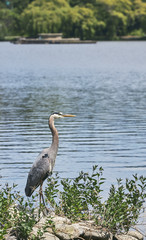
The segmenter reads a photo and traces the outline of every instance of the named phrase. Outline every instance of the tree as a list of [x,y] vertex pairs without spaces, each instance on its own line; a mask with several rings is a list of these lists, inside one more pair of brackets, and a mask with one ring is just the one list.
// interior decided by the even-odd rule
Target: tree
[[6,35],[10,35],[14,34],[14,36],[17,31],[17,23],[18,18],[17,14],[16,14],[10,10],[5,8],[2,8],[0,11],[0,38],[3,39]]
[[75,0],[4,0],[0,0],[0,36],[15,34],[16,33],[27,36],[36,36],[42,32],[46,33],[51,32],[63,32],[65,37],[78,37],[82,39],[117,39],[121,36],[130,34],[135,31],[139,32],[139,35],[143,35],[146,30],[146,0]]
[[75,6],[74,8],[70,8],[70,9],[65,15],[65,17],[63,27],[63,32],[65,36],[76,37],[78,37],[84,40],[85,39],[95,39],[96,37],[96,33],[98,28],[104,28],[104,24],[102,21],[98,21],[95,16],[93,11],[91,9],[84,7]]
[[119,37],[128,33],[129,26],[133,27],[134,23],[134,17],[132,0],[118,0],[120,1],[114,0],[96,0],[96,7],[94,11],[95,11],[97,15],[97,19],[104,21],[104,22],[106,26],[103,35],[104,39],[105,37],[108,39],[114,39]]
[[27,35],[31,35],[35,36],[39,33],[44,32],[44,33],[53,32],[63,32],[64,36],[73,37],[78,37],[82,39],[94,39],[99,25],[101,27],[104,25],[102,21],[98,21],[95,16],[93,11],[89,8],[76,6],[72,8],[67,1],[63,0],[48,1],[44,1],[36,0],[28,6],[28,8],[24,10],[22,14],[21,13],[22,28]]
[[60,0],[48,1],[43,1],[37,0],[28,5],[30,6],[28,6],[27,10],[26,8],[21,15],[22,29],[25,31],[22,33],[25,33],[30,36],[31,35],[35,36],[39,33],[43,32],[45,33],[52,32],[52,33],[61,31],[62,21],[63,16],[66,8],[69,8],[69,4],[64,0]]

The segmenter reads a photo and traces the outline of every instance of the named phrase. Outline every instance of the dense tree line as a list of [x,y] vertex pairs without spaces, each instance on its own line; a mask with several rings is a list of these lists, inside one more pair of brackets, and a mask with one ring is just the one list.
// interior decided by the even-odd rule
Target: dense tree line
[[82,39],[117,39],[121,36],[129,34],[143,36],[146,32],[146,0],[22,0],[0,0],[0,39],[2,39],[6,36],[15,35],[32,36],[36,36],[40,33],[49,33],[62,32],[65,37],[78,37]]

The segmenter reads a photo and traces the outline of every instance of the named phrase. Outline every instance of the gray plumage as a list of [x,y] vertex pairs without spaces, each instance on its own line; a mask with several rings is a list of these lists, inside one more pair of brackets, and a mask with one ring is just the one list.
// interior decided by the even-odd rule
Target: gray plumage
[[54,161],[50,158],[49,153],[49,148],[46,148],[39,154],[31,169],[30,170],[28,177],[26,186],[25,190],[26,196],[30,197],[36,188],[52,173],[53,167],[55,163],[55,158]]
[[58,134],[57,130],[54,125],[54,120],[57,118],[69,117],[73,117],[76,115],[57,113],[52,113],[49,119],[49,127],[52,133],[52,143],[50,147],[45,149],[40,153],[35,161],[32,166],[29,172],[25,189],[25,192],[26,196],[30,197],[36,188],[40,185],[40,189],[41,188],[44,180],[52,173],[54,165],[55,165],[55,161],[58,150],[58,146],[59,142]]

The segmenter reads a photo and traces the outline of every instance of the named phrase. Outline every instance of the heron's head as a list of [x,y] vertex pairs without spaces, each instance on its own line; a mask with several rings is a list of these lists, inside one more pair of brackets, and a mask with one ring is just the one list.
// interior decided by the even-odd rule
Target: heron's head
[[55,112],[50,115],[53,116],[54,118],[55,119],[67,117],[75,117],[75,115],[69,114],[64,114],[61,112]]

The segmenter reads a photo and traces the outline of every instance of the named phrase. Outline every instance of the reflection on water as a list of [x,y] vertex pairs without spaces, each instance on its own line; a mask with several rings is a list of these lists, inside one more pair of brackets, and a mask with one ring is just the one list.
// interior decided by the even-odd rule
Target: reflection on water
[[24,187],[26,182],[27,174],[33,162],[40,151],[50,145],[51,141],[51,135],[48,126],[48,116],[53,110],[76,114],[76,118],[70,119],[62,119],[56,121],[56,126],[59,132],[60,140],[60,145],[55,167],[54,171],[58,171],[61,177],[75,177],[80,170],[91,171],[93,165],[97,164],[104,168],[104,175],[107,179],[105,187],[104,195],[107,196],[107,190],[111,184],[116,182],[116,178],[121,178],[130,177],[134,174],[145,175],[146,171],[146,69],[145,65],[146,61],[146,42],[99,42],[98,44],[92,45],[15,45],[8,43],[0,43],[0,107],[1,111],[0,118],[0,181],[2,185],[7,182],[10,184],[14,183],[18,184],[18,188],[24,195]]
[[23,191],[28,171],[39,152],[44,148],[49,146],[51,142],[51,137],[48,126],[48,116],[53,110],[76,114],[76,118],[70,119],[62,119],[56,121],[56,126],[59,132],[60,140],[60,145],[55,167],[55,171],[59,172],[61,177],[75,177],[80,170],[91,171],[93,165],[97,164],[104,168],[105,177],[108,179],[107,188],[119,178],[131,177],[133,173],[145,174],[146,170],[146,83],[146,70],[145,66],[146,60],[146,42],[100,42],[94,45],[15,45],[8,43],[0,43],[0,107],[1,111],[0,118],[0,169],[1,183],[9,182],[18,184],[18,188],[24,193]]

